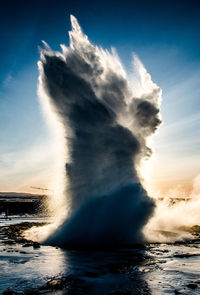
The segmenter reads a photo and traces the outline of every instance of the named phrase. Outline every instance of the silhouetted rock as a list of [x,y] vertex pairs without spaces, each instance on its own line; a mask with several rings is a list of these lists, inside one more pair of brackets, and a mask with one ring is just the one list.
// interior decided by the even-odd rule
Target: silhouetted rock
[[186,286],[191,289],[195,289],[199,286],[195,283],[190,283]]

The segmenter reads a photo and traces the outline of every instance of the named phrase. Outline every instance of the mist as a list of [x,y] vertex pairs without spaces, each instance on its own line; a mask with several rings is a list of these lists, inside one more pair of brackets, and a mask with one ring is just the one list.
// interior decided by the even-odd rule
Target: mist
[[[127,244],[140,243],[145,242],[143,228],[153,214],[155,206],[153,199],[149,197],[141,182],[140,175],[141,162],[151,156],[151,150],[146,141],[154,134],[161,122],[160,114],[161,90],[152,80],[142,63],[136,55],[133,59],[134,76],[132,80],[128,77],[115,50],[108,51],[92,44],[82,31],[75,17],[71,16],[72,29],[69,33],[70,41],[70,46],[61,45],[61,52],[54,51],[44,42],[45,49],[41,49],[41,59],[38,63],[39,71],[39,91],[40,99],[48,118],[53,118],[56,122],[54,133],[58,131],[61,136],[56,138],[55,144],[63,147],[58,149],[58,155],[60,166],[59,177],[63,180],[59,185],[59,198],[54,200],[55,206],[63,208],[66,212],[59,226],[46,238],[45,243],[68,248],[87,247],[116,247]],[[64,201],[67,207],[62,207]]]
[[190,239],[193,239],[192,232],[192,228],[200,224],[200,188],[199,183],[200,179],[200,175],[197,175],[193,182],[193,187],[190,193],[184,191],[184,190],[180,185],[175,188],[170,190],[163,197],[163,195],[155,199],[156,204],[156,208],[153,216],[149,221],[149,222],[144,229],[144,233],[147,241],[152,242],[159,242],[163,243],[167,242],[172,243],[176,241],[182,241]]

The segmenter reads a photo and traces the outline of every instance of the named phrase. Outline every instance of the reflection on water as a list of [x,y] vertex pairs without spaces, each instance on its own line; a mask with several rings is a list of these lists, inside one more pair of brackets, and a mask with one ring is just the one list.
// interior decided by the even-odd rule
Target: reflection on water
[[[34,249],[33,246],[22,244],[12,244],[8,245],[4,243],[6,237],[1,234],[0,253],[0,293],[9,288],[16,291],[29,291],[46,285],[54,279],[53,284],[53,289],[62,287],[60,283],[59,287],[55,284],[60,280],[64,280],[65,290],[55,294],[67,294],[67,290],[72,294],[93,294],[97,295],[110,294],[116,294],[112,292],[127,292],[124,294],[132,294],[133,289],[135,294],[141,294],[140,291],[143,290],[145,294],[149,294],[148,287],[143,278],[143,273],[139,270],[139,266],[142,265],[145,256],[144,249],[123,249],[113,252],[103,252],[69,251],[54,247],[44,246]],[[49,292],[52,288],[52,284],[49,284]]]
[[41,248],[35,250],[31,247],[20,247],[15,245],[7,247],[0,245],[0,275],[1,279],[0,288],[1,292],[9,287],[17,291],[28,290],[39,287],[47,283],[49,279],[56,278],[68,278],[71,289],[71,294],[107,294],[115,290],[137,290],[148,289],[142,280],[142,276],[138,269],[143,259],[141,250],[127,250],[115,252],[96,252],[92,253],[73,251],[68,251],[46,246],[41,246]]
[[152,244],[142,248],[122,249],[117,251],[107,252],[93,252],[69,251],[54,247],[46,246],[42,246],[34,249],[31,245],[12,243],[8,244],[8,239],[0,228],[0,293],[9,288],[16,291],[28,291],[32,290],[33,294],[37,294],[34,290],[39,289],[41,294],[50,294],[53,289],[53,294],[60,295],[64,294],[77,295],[81,294],[96,295],[129,295],[150,294],[154,295],[171,294],[191,294],[195,295],[200,294],[200,248],[199,240],[193,243],[183,244]]
[[0,248],[0,292],[1,292],[9,287],[16,290],[21,290],[33,288],[37,287],[45,283],[48,277],[56,276],[65,271],[67,267],[66,258],[64,251],[50,247],[42,247],[39,249],[34,249],[31,247],[26,248],[21,246],[9,246],[1,245]]
[[[49,277],[56,276],[63,272],[65,272],[67,268],[67,264],[66,253],[60,249],[53,247],[48,246],[44,247],[36,248],[35,249],[31,246],[24,244],[16,244],[6,236],[3,231],[0,231],[0,293],[9,288],[16,290],[20,290],[35,288],[45,283]],[[18,224],[24,222],[44,222],[44,218],[21,218],[17,217],[10,220],[1,220],[0,229],[4,227],[8,227],[12,224]]]
[[54,220],[54,218],[49,217],[45,217],[29,216],[25,217],[27,216],[20,217],[16,215],[17,216],[13,216],[12,214],[12,217],[4,218],[1,217],[0,220],[0,227],[5,226],[13,225],[14,224],[18,224],[23,222],[27,222],[31,223],[36,222],[40,223],[45,222],[53,222]]
[[188,294],[199,295],[200,293],[200,241],[196,242],[192,242],[176,244],[165,244],[151,245],[149,248],[148,253],[155,263],[147,265],[140,268],[141,271],[145,272],[145,278],[150,288],[153,295],[168,294]]

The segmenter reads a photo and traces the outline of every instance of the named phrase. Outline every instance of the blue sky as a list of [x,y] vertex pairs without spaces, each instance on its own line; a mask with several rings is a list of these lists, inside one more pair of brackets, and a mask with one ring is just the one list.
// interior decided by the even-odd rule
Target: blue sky
[[154,140],[155,156],[153,170],[151,177],[152,185],[159,189],[180,184],[185,186],[190,185],[195,176],[199,174],[200,146],[200,88],[199,84],[200,70],[200,2],[195,0],[185,1],[108,1],[40,1],[7,1],[2,6],[0,14],[0,54],[1,58],[0,77],[0,191],[19,190],[29,191],[31,185],[47,186],[47,180],[52,178],[54,144],[40,108],[37,97],[37,80],[38,76],[37,63],[39,56],[38,46],[41,45],[41,40],[45,40],[53,49],[59,49],[59,44],[63,43],[68,44],[68,36],[67,31],[71,29],[69,15],[74,14],[77,18],[84,31],[92,42],[105,48],[115,47],[127,71],[131,71],[131,57],[133,52],[137,54],[151,75],[154,82],[163,89],[162,115],[164,122]]

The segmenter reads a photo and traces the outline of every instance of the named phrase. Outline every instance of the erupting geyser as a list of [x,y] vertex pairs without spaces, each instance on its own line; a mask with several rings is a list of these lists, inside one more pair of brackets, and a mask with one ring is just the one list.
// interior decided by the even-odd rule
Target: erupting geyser
[[146,145],[146,139],[154,133],[160,123],[159,110],[161,91],[159,87],[151,81],[151,77],[137,57],[134,58],[135,64],[135,84],[129,82],[120,60],[114,50],[109,52],[91,44],[88,39],[83,33],[75,17],[71,16],[72,30],[69,34],[70,38],[70,46],[61,45],[62,53],[52,51],[47,45],[41,52],[41,60],[39,64],[40,77],[39,86],[41,99],[46,100],[51,107],[49,111],[55,112],[63,126],[65,133],[66,154],[62,155],[65,168],[66,189],[65,196],[68,201],[69,210],[65,221],[47,238],[46,243],[66,247],[114,247],[127,244],[137,243],[143,241],[142,229],[154,211],[154,203],[142,186],[137,171],[142,158],[150,156],[151,150]]

